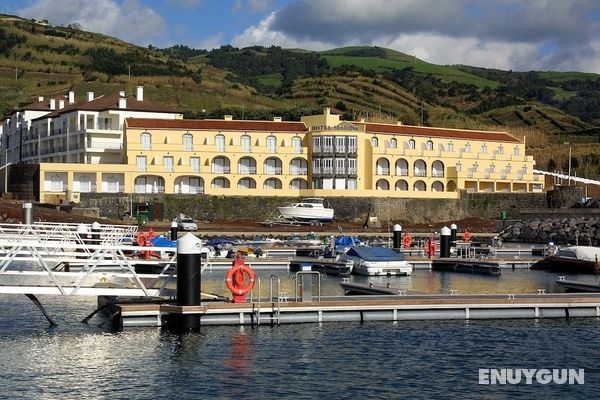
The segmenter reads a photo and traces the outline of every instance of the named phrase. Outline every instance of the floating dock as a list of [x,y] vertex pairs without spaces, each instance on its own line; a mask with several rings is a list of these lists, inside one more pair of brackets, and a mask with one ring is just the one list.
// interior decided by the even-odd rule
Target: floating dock
[[519,295],[515,294],[495,295],[431,295],[373,296],[367,298],[339,297],[308,302],[286,301],[278,298],[239,304],[220,302],[206,302],[199,306],[178,306],[171,304],[138,304],[117,303],[112,306],[115,317],[113,323],[122,328],[134,326],[170,326],[172,320],[179,315],[196,315],[200,321],[200,325],[270,325],[300,323],[351,322],[421,320],[464,319],[549,318],[600,317],[600,294],[585,293],[581,294],[564,294]]
[[352,264],[338,261],[332,258],[321,258],[297,257],[289,260],[289,269],[293,272],[306,270],[310,270],[326,274],[326,275],[341,276],[350,276],[352,269]]
[[432,271],[441,271],[465,273],[490,275],[495,276],[499,276],[501,272],[500,262],[496,261],[490,261],[473,259],[451,258],[440,258],[432,260]]

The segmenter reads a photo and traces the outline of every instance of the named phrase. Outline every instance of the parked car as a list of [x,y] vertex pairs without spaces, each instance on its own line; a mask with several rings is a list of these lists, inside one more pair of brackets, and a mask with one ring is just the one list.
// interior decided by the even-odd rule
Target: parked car
[[196,222],[190,217],[181,217],[176,219],[176,221],[178,226],[178,230],[189,231],[194,231],[198,230]]

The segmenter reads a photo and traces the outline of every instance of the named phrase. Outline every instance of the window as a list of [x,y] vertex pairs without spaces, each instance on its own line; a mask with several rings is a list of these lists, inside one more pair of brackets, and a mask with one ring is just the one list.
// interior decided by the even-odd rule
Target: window
[[451,141],[450,143],[448,143],[447,147],[447,151],[454,151],[454,145]]
[[471,152],[471,145],[469,143],[465,144],[465,146],[464,151],[467,152]]
[[347,159],[347,173],[351,175],[355,175],[357,173],[356,164],[356,159],[352,158],[348,158],[350,159]]
[[215,140],[216,150],[219,152],[224,152],[225,150],[225,136],[220,134],[215,136]]
[[462,170],[462,165],[460,161],[459,160],[456,164],[456,170],[457,172],[461,172]]
[[357,189],[357,185],[356,178],[348,178],[346,181],[347,185],[347,189],[349,190],[353,190]]
[[356,153],[357,146],[356,141],[357,143],[357,138],[354,136],[349,136],[351,137],[347,137],[347,143],[348,153]]
[[486,144],[483,144],[481,147],[481,153],[483,154],[487,154],[488,149]]
[[141,134],[141,140],[142,150],[151,150],[151,134],[147,132],[145,132]]
[[321,159],[317,158],[318,159],[313,159],[313,173],[320,174],[321,172]]
[[302,154],[303,152],[302,144],[302,140],[300,137],[296,136],[291,138],[291,146],[294,153],[298,154]]
[[334,138],[331,136],[324,136],[322,140],[323,148],[323,152],[328,153],[333,153],[334,147],[333,149]]
[[242,152],[251,152],[251,140],[250,136],[246,135],[243,135],[241,138],[241,146]]
[[430,140],[429,139],[426,143],[426,149],[429,150],[433,150],[433,142]]
[[346,174],[346,172],[345,159],[341,158],[342,159],[339,158],[335,160],[336,167],[335,165],[335,173],[338,174],[342,174],[340,175]]
[[372,137],[371,140],[372,147],[374,147],[375,148],[379,146],[378,142],[378,138],[376,137]]
[[416,144],[415,140],[411,139],[408,142],[408,149],[415,149],[416,145]]
[[163,159],[164,170],[167,172],[173,172],[174,168],[174,158],[171,156],[164,156]]
[[200,172],[200,158],[198,157],[190,157],[190,165],[191,167],[193,172]]
[[397,148],[397,140],[394,138],[393,138],[389,140],[389,147],[392,148]]
[[514,155],[516,156],[520,155],[520,151],[519,147],[515,146],[513,152]]
[[476,161],[473,165],[473,170],[476,172],[480,171],[479,170],[479,165]]
[[193,137],[192,135],[188,133],[183,135],[183,140],[184,150],[187,151],[193,151]]
[[137,170],[140,171],[146,171],[147,169],[147,160],[146,156],[138,156],[140,155],[136,156],[136,160]]
[[501,155],[504,154],[504,149],[502,145],[500,145],[497,150],[497,154]]
[[321,152],[321,137],[313,137],[313,151],[317,152]]
[[326,174],[332,174],[333,172],[333,159],[331,158],[325,158],[323,159],[322,160],[322,165],[323,173]]
[[345,137],[343,136],[337,136],[335,139],[336,152],[341,153],[345,152],[346,151],[345,144]]
[[268,152],[272,153],[276,153],[277,151],[277,146],[276,137],[274,136],[268,136],[266,141],[267,147]]

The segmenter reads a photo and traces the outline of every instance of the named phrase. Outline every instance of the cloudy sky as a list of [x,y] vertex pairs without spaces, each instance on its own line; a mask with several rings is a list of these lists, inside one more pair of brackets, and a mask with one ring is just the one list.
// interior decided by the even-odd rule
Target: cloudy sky
[[461,64],[515,70],[574,70],[600,73],[600,0],[293,0],[2,0],[0,4],[0,12],[29,18],[46,19],[57,25],[80,24],[84,29],[111,35],[136,44],[163,47],[180,44],[196,48],[213,48],[225,44],[241,47],[253,45],[278,45],[283,47],[321,50],[350,45],[374,45],[395,49],[436,64]]

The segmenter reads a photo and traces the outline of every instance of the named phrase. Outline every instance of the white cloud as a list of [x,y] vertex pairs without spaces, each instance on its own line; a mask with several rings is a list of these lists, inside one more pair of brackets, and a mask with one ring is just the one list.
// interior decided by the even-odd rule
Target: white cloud
[[387,47],[410,54],[431,62],[442,64],[464,64],[496,68],[520,70],[545,69],[573,69],[600,73],[600,47],[596,38],[600,36],[600,3],[593,0],[540,0],[491,2],[486,0],[371,0],[367,3],[361,0],[297,0],[252,26],[233,39],[235,46],[264,45],[278,45],[284,47],[299,47],[315,50],[358,44]]
[[205,49],[209,50],[217,48],[225,44],[224,37],[224,32],[219,32],[211,36],[202,40],[198,43],[191,46],[198,49]]
[[113,0],[97,0],[93,1],[79,0],[39,0],[30,6],[19,11],[19,15],[26,18],[46,19],[57,25],[67,25],[73,23],[79,23],[84,30],[101,33],[117,37],[123,40],[142,45],[147,45],[160,38],[165,28],[165,22],[161,16],[152,9],[140,4],[137,0],[125,0],[121,5]]
[[276,13],[272,13],[261,21],[258,25],[249,27],[241,34],[235,36],[232,40],[231,45],[238,47],[245,47],[255,45],[262,45],[269,46],[273,45],[288,48],[300,48],[314,50],[324,50],[332,47],[331,43],[317,41],[303,40],[297,40],[290,37],[283,33],[272,30],[271,25]]

